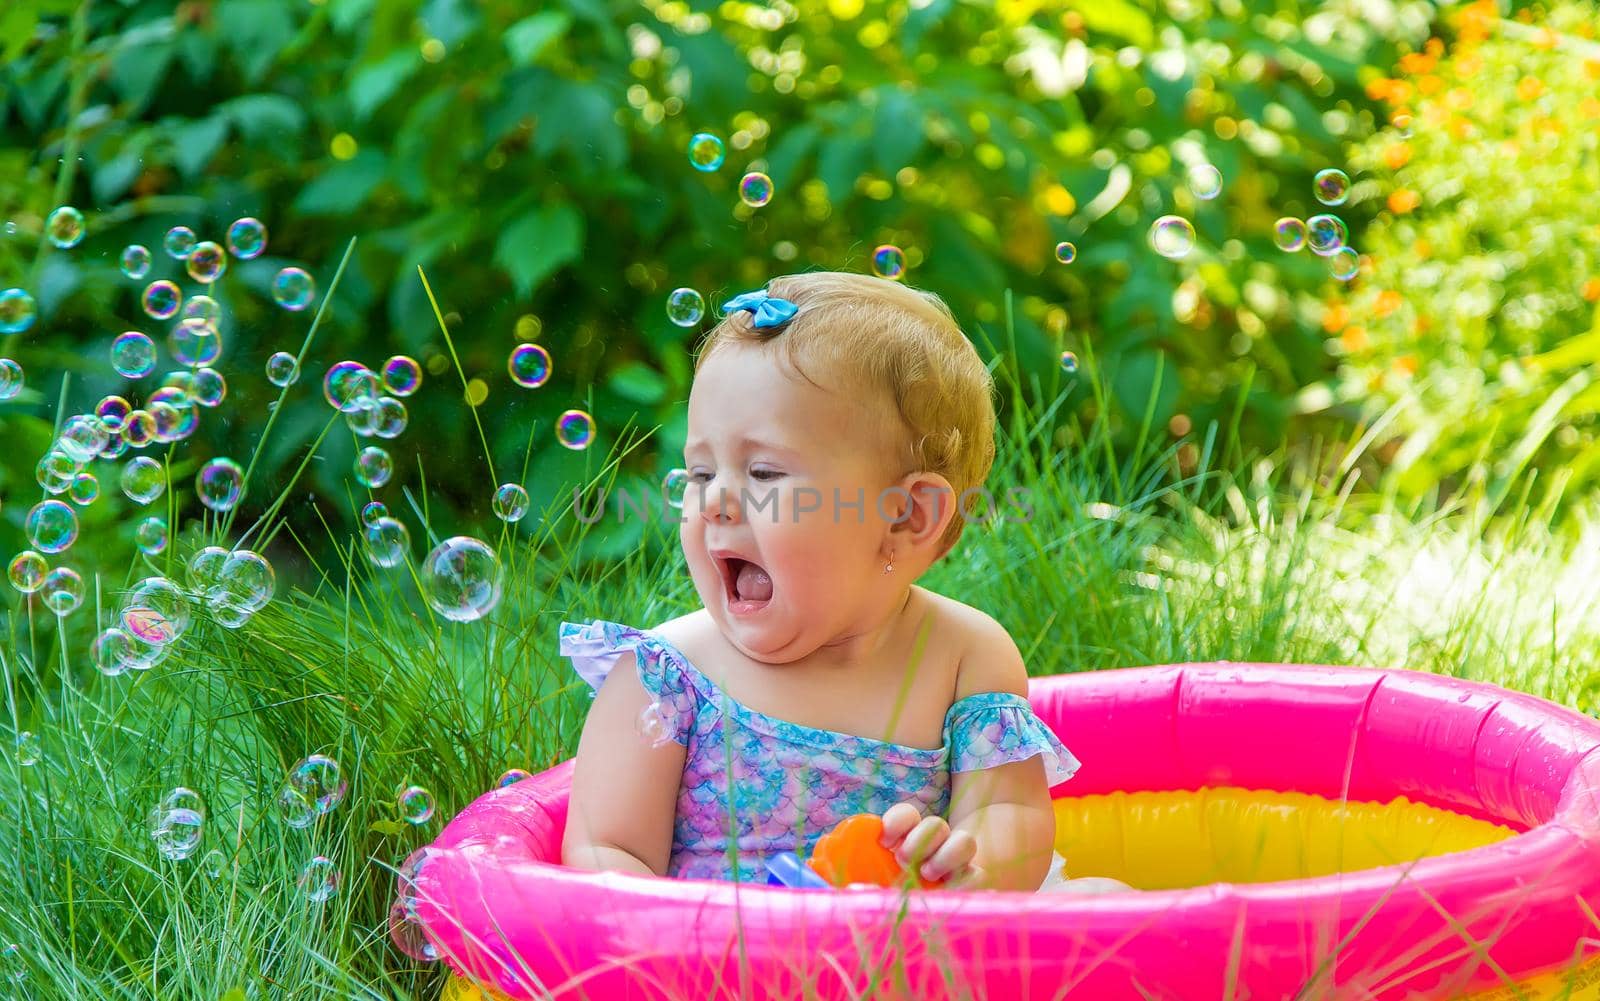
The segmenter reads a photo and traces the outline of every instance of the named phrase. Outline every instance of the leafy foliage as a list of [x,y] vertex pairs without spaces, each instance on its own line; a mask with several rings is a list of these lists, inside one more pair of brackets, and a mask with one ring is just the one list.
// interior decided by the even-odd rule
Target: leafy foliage
[[[694,286],[713,304],[781,272],[820,267],[865,270],[874,245],[905,247],[911,283],[941,293],[985,352],[998,352],[1000,307],[1009,289],[1018,305],[1011,364],[1029,374],[1053,370],[1058,351],[1091,343],[1111,376],[1113,417],[1130,425],[1187,411],[1201,427],[1248,386],[1240,427],[1248,441],[1272,444],[1284,433],[1292,393],[1330,368],[1317,330],[1293,294],[1328,281],[1318,264],[1273,249],[1272,220],[1311,210],[1309,177],[1372,125],[1361,67],[1387,63],[1425,38],[1433,8],[1423,1],[1264,5],[1232,0],[1116,1],[1072,7],[1026,2],[645,4],[568,0],[531,12],[522,4],[431,0],[420,8],[358,0],[295,5],[263,0],[78,5],[26,0],[7,9],[12,55],[0,71],[0,212],[17,230],[0,241],[0,276],[34,289],[43,315],[33,330],[4,344],[31,372],[33,391],[0,413],[9,430],[56,400],[47,372],[72,371],[68,405],[80,409],[124,384],[105,372],[102,351],[117,330],[152,327],[113,264],[126,242],[158,247],[164,229],[181,222],[210,237],[244,213],[269,223],[269,257],[236,265],[219,285],[235,419],[206,421],[199,438],[218,454],[246,452],[272,392],[257,375],[270,352],[301,343],[306,314],[282,314],[263,295],[276,267],[299,261],[324,283],[351,235],[362,239],[306,381],[343,356],[375,366],[395,351],[416,354],[433,379],[415,399],[395,487],[427,481],[432,500],[471,518],[486,517],[482,451],[459,382],[473,379],[496,468],[519,468],[531,439],[536,503],[583,474],[589,460],[553,443],[553,416],[574,405],[594,412],[603,449],[631,425],[665,430],[626,462],[656,477],[676,462],[695,334],[668,323],[662,306],[671,288]],[[283,404],[284,444],[261,459],[272,484],[326,422],[327,410],[307,384]],[[1166,261],[1143,247],[1150,221],[1171,210],[1193,217],[1200,242],[1186,261]],[[509,383],[504,358],[518,338],[543,341],[555,356],[555,377],[535,393]],[[40,238],[43,218],[59,202],[85,210],[91,235],[74,251],[55,251]],[[311,473],[316,494],[341,498],[351,447],[334,434]],[[713,174],[690,169],[685,144],[700,129],[725,137],[729,160]],[[1204,160],[1219,166],[1227,184],[1217,201],[1197,201],[1183,184],[1185,166]],[[744,169],[765,168],[777,186],[772,204],[753,210],[735,196]],[[463,364],[458,381],[417,275],[429,273]],[[8,456],[0,471],[15,490],[28,485],[33,456]],[[1067,238],[1081,247],[1074,265],[1056,264],[1052,247]],[[184,277],[159,251],[156,277]],[[300,530],[316,528],[309,512],[290,509]]]
[[1453,17],[1455,40],[1448,50],[1441,40],[1401,60],[1397,78],[1376,78],[1369,88],[1391,104],[1393,124],[1351,155],[1377,179],[1357,186],[1357,199],[1380,207],[1362,243],[1370,259],[1359,287],[1347,300],[1330,303],[1324,322],[1341,365],[1329,398],[1366,403],[1385,413],[1377,440],[1397,489],[1411,498],[1463,483],[1499,501],[1530,467],[1551,473],[1538,490],[1549,501],[1592,493],[1600,473],[1596,432],[1600,409],[1600,229],[1588,208],[1600,195],[1600,44],[1593,41],[1600,10],[1588,2],[1561,4],[1538,27],[1497,18],[1493,6],[1479,1]]

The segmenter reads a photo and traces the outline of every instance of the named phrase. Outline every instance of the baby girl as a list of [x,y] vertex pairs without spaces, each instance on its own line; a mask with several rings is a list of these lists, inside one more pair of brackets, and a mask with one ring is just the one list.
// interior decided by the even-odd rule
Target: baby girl
[[848,814],[881,814],[884,844],[926,877],[955,888],[1031,890],[1062,884],[1049,788],[1071,777],[1079,763],[1028,707],[1025,665],[1014,641],[990,615],[914,585],[933,563],[950,553],[963,531],[962,492],[983,486],[995,456],[993,380],[940,299],[883,279],[843,272],[785,276],[729,302],[698,356],[689,403],[681,545],[703,608],[646,631],[607,621],[561,625],[561,649],[596,692],[578,748],[562,857],[568,866],[680,877],[766,882],[765,859],[788,850],[806,858],[821,836]]

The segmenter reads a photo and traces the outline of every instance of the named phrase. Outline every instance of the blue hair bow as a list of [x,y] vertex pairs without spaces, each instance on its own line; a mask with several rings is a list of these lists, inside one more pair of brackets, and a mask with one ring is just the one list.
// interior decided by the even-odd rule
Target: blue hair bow
[[739,295],[725,302],[722,307],[725,314],[744,310],[748,310],[754,313],[753,326],[757,328],[775,327],[785,323],[797,313],[797,306],[788,300],[770,296],[764,288]]

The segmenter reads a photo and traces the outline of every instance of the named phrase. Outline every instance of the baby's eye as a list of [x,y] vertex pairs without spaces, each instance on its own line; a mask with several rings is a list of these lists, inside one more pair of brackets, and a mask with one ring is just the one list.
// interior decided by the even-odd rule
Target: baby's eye
[[690,483],[705,483],[710,479],[711,475],[709,472],[701,471],[696,471],[689,473],[688,478]]
[[783,474],[777,470],[757,469],[751,472],[752,477],[760,481],[766,481],[772,479],[780,478]]

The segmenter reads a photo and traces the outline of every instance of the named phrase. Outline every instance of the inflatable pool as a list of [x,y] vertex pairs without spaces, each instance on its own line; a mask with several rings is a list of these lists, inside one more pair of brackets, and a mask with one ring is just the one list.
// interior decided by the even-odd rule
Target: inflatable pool
[[455,973],[446,998],[867,998],[1276,999],[1600,998],[1600,722],[1544,701],[1484,684],[1399,670],[1220,663],[1130,669],[1033,679],[1030,696],[1036,710],[1084,762],[1078,776],[1052,790],[1068,875],[1114,875],[1140,890],[1093,897],[995,892],[798,889],[577,871],[558,864],[572,762],[478,798],[401,871],[396,937],[412,952],[441,957]]

